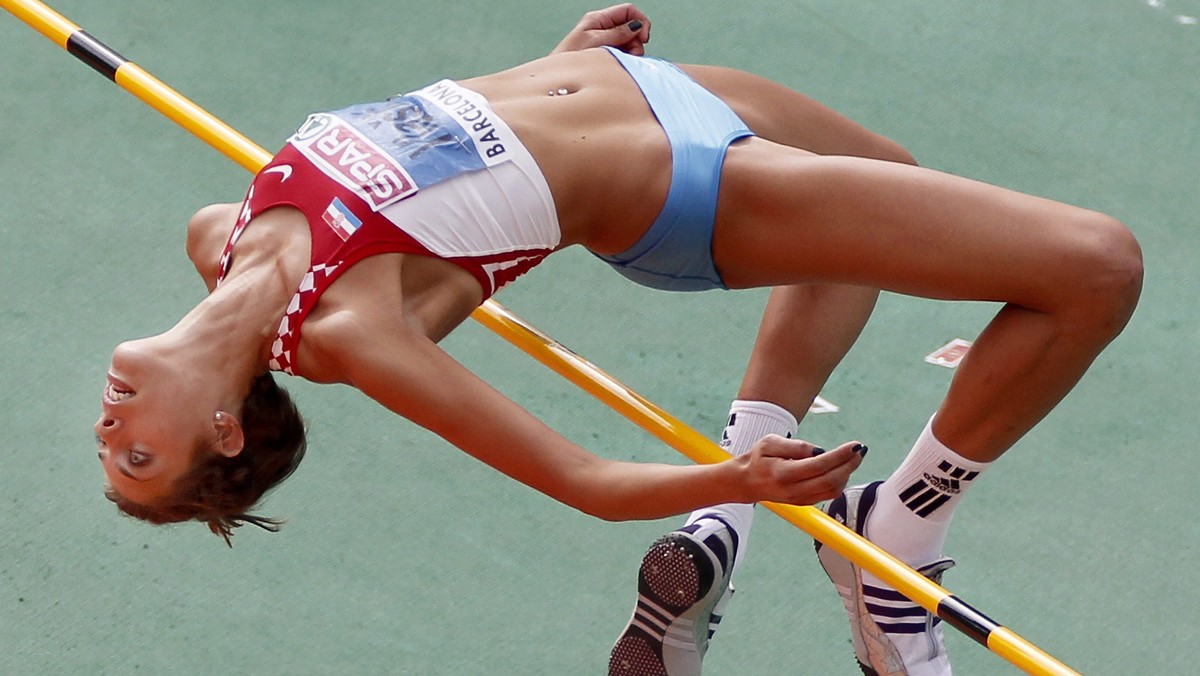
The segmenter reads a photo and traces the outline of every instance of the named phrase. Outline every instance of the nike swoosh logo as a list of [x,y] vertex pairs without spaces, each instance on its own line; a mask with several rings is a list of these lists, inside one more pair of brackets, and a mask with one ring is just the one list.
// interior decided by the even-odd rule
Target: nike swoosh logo
[[287,181],[292,174],[292,167],[289,165],[277,165],[264,170],[262,173],[266,174],[271,173],[279,173],[282,177],[280,181],[282,183]]

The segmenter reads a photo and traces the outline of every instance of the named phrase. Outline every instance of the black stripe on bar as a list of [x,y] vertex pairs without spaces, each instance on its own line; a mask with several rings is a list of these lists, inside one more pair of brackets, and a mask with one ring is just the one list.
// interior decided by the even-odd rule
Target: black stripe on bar
[[118,68],[127,62],[125,58],[84,31],[80,30],[72,34],[67,41],[67,51],[107,78],[115,82],[115,75]]
[[1000,626],[988,617],[953,595],[947,595],[938,604],[937,615],[966,635],[987,648],[988,635]]

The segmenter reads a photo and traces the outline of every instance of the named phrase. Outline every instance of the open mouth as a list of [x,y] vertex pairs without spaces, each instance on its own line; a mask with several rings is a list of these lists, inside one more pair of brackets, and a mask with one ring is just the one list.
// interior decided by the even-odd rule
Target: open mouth
[[123,401],[133,396],[136,392],[123,383],[110,376],[104,392],[105,398],[113,403]]

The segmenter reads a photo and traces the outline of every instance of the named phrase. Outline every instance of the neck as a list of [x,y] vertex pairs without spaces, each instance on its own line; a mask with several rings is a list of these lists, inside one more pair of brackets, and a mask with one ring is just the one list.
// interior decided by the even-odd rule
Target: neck
[[194,367],[217,372],[226,382],[239,383],[239,389],[246,389],[251,381],[266,370],[271,345],[276,338],[280,320],[294,290],[280,266],[256,265],[229,277],[216,289],[159,338],[169,345],[176,359],[192,363]]

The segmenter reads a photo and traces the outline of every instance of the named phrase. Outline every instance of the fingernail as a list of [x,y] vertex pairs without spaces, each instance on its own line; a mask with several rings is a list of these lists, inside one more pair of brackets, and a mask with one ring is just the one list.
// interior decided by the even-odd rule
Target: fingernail
[[636,19],[631,21],[627,24],[630,31],[635,32],[639,31],[643,25],[641,21]]
[[851,449],[855,452],[860,454],[864,459],[868,451],[868,447],[862,444],[857,444]]
[[822,455],[827,451],[823,448],[819,447],[814,447],[811,453],[811,457],[816,457]]

